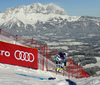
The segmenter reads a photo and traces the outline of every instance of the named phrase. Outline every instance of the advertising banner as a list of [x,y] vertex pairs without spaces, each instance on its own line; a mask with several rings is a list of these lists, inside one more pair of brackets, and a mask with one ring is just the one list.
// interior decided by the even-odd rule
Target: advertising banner
[[0,41],[0,63],[3,63],[15,65],[27,67],[38,69],[38,50],[34,48],[30,48],[22,46],[17,45],[4,42]]

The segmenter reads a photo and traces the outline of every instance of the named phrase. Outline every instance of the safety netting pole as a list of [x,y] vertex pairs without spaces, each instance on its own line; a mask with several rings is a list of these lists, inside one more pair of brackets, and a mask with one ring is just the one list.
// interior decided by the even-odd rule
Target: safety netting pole
[[43,61],[42,58],[43,60],[42,56],[42,52],[43,48],[41,43],[40,45],[41,46],[40,51],[40,69],[41,71],[43,67],[42,63]]
[[74,69],[74,62],[72,60],[72,77],[73,79]]
[[70,59],[68,55],[68,78],[70,78]]
[[33,44],[33,39],[32,37],[31,44],[31,49]]
[[44,70],[44,63],[45,51],[45,45],[43,45],[43,72]]
[[46,70],[48,70],[48,48],[46,44]]
[[0,35],[1,33],[1,28],[0,30]]

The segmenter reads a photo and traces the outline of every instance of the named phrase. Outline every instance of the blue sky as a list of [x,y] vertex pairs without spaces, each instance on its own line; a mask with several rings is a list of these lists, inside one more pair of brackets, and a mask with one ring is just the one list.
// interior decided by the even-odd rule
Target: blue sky
[[3,12],[8,8],[13,7],[17,7],[21,5],[28,5],[38,2],[44,5],[51,3],[52,3],[59,6],[65,10],[69,16],[89,16],[100,17],[100,0],[0,0],[0,11]]

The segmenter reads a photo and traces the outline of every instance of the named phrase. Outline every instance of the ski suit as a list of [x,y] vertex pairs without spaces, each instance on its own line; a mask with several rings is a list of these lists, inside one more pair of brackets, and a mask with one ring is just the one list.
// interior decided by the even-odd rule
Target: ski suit
[[66,64],[64,63],[66,60],[66,55],[65,54],[60,52],[60,53],[55,55],[54,60],[56,63],[56,67],[61,70],[63,70],[63,66]]

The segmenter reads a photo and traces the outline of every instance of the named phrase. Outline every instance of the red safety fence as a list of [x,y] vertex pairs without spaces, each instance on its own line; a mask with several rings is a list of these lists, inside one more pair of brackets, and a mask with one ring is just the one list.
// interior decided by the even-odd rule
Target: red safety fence
[[[58,53],[59,53],[58,51],[48,48],[48,46],[39,42],[38,42],[32,38],[31,40],[31,38],[21,37],[20,36],[11,34],[2,30],[0,30],[0,40],[15,44],[23,46],[25,46],[33,48],[37,48],[38,50],[38,69],[43,70],[43,71],[46,70],[51,70],[57,67],[56,66],[56,65],[52,57],[50,56],[54,56]],[[68,56],[67,58],[66,65],[66,69],[64,69],[64,73],[66,73],[62,75],[64,75],[73,78],[71,77],[79,78],[90,77],[90,75],[89,75],[84,71],[82,67],[78,66],[78,64],[75,64],[73,60]]]

